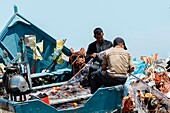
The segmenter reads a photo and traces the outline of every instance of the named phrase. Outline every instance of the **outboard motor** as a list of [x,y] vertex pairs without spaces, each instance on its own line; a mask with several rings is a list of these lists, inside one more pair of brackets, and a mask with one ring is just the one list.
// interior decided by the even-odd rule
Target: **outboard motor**
[[28,82],[27,77],[26,75],[22,75],[20,69],[19,65],[15,63],[13,64],[5,67],[6,72],[4,73],[3,80],[3,84],[6,89],[8,95],[9,93],[10,95],[11,100],[17,101],[17,98],[15,97],[20,96],[20,100],[22,101],[23,100],[22,98],[24,95],[24,100],[26,100],[26,95],[25,95],[28,91],[29,90],[29,86]]
[[22,75],[13,75],[10,80],[9,83],[9,89],[10,89],[12,93],[18,93],[16,94],[23,92],[25,92],[29,89],[28,84],[25,79]]

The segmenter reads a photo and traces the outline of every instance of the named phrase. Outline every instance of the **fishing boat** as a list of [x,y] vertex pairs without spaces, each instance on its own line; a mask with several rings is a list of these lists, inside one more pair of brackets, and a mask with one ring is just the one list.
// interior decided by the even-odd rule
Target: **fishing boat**
[[121,85],[110,87],[102,87],[97,90],[94,94],[91,94],[89,88],[85,88],[80,85],[79,80],[81,81],[82,77],[86,78],[90,64],[94,62],[89,61],[78,73],[73,76],[72,70],[72,66],[68,62],[68,57],[72,54],[68,48],[64,45],[66,40],[65,39],[57,40],[52,37],[36,26],[18,13],[18,10],[16,6],[14,6],[14,14],[6,25],[2,31],[0,35],[0,50],[1,76],[1,89],[6,92],[7,96],[3,96],[0,99],[0,112],[17,113],[42,113],[46,112],[57,113],[90,113],[95,112],[99,113],[112,112],[117,112],[121,111],[123,92],[124,87]]

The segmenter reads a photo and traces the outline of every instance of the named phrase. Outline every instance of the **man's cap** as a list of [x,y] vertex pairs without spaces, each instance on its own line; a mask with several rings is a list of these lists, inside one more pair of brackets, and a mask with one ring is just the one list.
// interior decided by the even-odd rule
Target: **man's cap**
[[96,28],[95,28],[93,32],[95,36],[97,34],[98,35],[104,32],[103,31],[100,27]]
[[114,39],[113,44],[114,48],[117,44],[118,45],[121,43],[125,44],[124,45],[124,49],[127,50],[127,48],[123,39],[119,37],[118,37]]

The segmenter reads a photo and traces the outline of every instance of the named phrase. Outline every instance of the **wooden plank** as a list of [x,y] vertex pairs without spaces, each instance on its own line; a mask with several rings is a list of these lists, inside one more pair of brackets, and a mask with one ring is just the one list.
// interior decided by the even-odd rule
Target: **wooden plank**
[[85,99],[86,99],[92,96],[92,94],[86,94],[88,95],[83,95],[79,96],[71,97],[61,99],[57,99],[51,98],[52,99],[49,98],[50,103],[51,105],[58,104],[66,103],[70,102],[79,101]]
[[66,83],[67,82],[59,82],[57,83],[49,84],[38,86],[32,88],[32,90],[36,90],[41,89],[49,88],[57,86],[60,86]]

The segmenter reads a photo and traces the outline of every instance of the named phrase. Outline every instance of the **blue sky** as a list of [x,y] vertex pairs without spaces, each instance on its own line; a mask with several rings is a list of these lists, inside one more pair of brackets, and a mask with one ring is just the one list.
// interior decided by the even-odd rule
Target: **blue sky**
[[138,58],[143,55],[148,56],[157,52],[159,53],[159,58],[166,58],[170,53],[170,4],[170,0],[124,0],[63,0],[51,0],[47,1],[39,0],[0,0],[0,31],[2,30],[10,18],[13,14],[13,4],[17,5],[19,13],[30,21],[35,25],[40,28],[53,37],[57,39],[67,39],[66,46],[69,48],[73,47],[76,51],[83,47],[87,49],[88,44],[95,40],[93,37],[93,29],[96,27],[101,27],[104,31],[105,35],[103,36],[107,39],[111,41],[118,36],[124,38],[129,51],[133,57],[137,57]]

